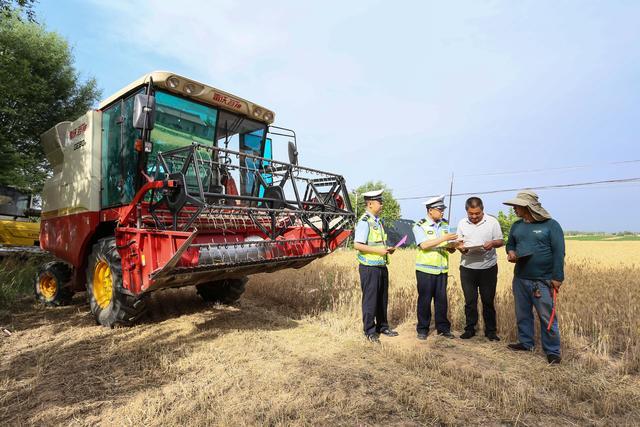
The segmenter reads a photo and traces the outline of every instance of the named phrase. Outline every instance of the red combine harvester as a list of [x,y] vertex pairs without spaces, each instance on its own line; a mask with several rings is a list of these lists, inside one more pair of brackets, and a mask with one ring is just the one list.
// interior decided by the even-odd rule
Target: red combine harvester
[[[96,322],[109,327],[132,324],[145,312],[148,293],[159,289],[194,285],[205,300],[232,303],[242,295],[248,275],[300,267],[326,255],[347,241],[354,218],[343,176],[299,166],[295,132],[271,125],[275,114],[267,109],[217,89],[168,72],[153,72],[135,81],[74,122],[62,122],[42,135],[42,144],[54,173],[44,186],[40,246],[61,260],[43,265],[35,281],[36,298],[47,305],[67,304],[74,292],[86,290]],[[288,162],[272,159],[277,140],[287,140]]]

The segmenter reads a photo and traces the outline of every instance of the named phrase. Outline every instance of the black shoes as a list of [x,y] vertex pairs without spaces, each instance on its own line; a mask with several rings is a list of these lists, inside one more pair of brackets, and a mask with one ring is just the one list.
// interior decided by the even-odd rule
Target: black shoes
[[395,337],[399,335],[399,333],[389,328],[385,328],[378,332],[365,335],[368,341],[375,343],[379,343],[380,342],[379,338],[380,334],[382,334],[389,337]]
[[508,344],[508,348],[515,351],[533,351],[533,348],[526,347],[524,344],[520,343],[515,343],[513,344]]
[[475,336],[475,332],[471,331],[466,331],[459,337],[462,339],[469,339]]
[[560,364],[561,362],[561,357],[558,355],[552,354],[548,354],[547,357],[548,363],[551,364]]
[[366,335],[366,339],[371,342],[374,343],[380,343],[379,336],[378,334],[374,333],[372,334]]
[[[508,348],[515,351],[533,351],[533,348],[526,347],[524,344],[520,343],[515,343],[513,344],[508,344]],[[547,356],[547,360],[549,364],[560,364],[562,359],[559,355],[552,354],[548,354]]]
[[417,333],[417,339],[420,340],[426,340],[427,338],[427,333]]
[[500,341],[500,337],[496,334],[494,333],[490,333],[492,334],[487,334],[486,337],[489,341]]
[[438,332],[438,335],[447,338],[452,339],[456,337],[450,332],[448,331],[446,332]]

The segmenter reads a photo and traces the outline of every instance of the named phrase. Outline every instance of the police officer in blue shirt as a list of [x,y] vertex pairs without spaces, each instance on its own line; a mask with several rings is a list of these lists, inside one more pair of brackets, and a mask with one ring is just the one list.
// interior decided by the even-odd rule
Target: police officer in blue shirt
[[379,343],[379,333],[391,337],[397,336],[399,334],[390,328],[387,319],[388,291],[388,255],[393,253],[395,249],[387,247],[387,237],[383,221],[379,216],[383,207],[382,196],[383,190],[376,190],[363,193],[367,211],[360,217],[355,228],[354,247],[358,252],[357,257],[359,264],[359,271],[363,296],[362,301],[363,325],[364,333],[368,340]]
[[444,196],[430,198],[424,203],[427,211],[426,217],[415,224],[413,231],[418,249],[416,259],[416,274],[418,294],[417,309],[417,338],[426,341],[431,321],[431,304],[433,299],[435,311],[435,324],[438,335],[448,338],[455,338],[450,330],[451,326],[447,316],[448,304],[447,298],[448,260],[449,253],[455,252],[457,234],[449,234],[449,223],[443,218],[446,207],[444,203]]

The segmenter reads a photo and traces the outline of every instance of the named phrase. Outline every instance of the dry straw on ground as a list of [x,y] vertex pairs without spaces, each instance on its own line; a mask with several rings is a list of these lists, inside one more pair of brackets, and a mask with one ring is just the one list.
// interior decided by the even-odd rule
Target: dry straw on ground
[[[190,288],[154,294],[151,317],[135,328],[108,330],[95,325],[80,294],[71,307],[44,309],[25,301],[0,323],[14,334],[0,338],[0,424],[253,425],[399,424],[404,425],[445,424],[602,425],[636,424],[640,418],[640,319],[640,266],[636,260],[640,242],[568,242],[567,277],[559,302],[564,361],[561,366],[548,366],[541,353],[513,354],[505,349],[505,342],[491,343],[479,336],[467,341],[429,337],[426,343],[415,341],[415,300],[414,251],[395,253],[390,267],[391,287],[389,314],[402,334],[375,347],[362,339],[360,328],[360,293],[353,252],[344,250],[302,269],[253,277],[244,300],[236,307],[206,306]],[[509,340],[515,339],[514,313],[510,291],[511,266],[501,259],[497,304],[500,335]],[[450,317],[457,331],[463,327],[463,306],[454,256],[450,282]]]

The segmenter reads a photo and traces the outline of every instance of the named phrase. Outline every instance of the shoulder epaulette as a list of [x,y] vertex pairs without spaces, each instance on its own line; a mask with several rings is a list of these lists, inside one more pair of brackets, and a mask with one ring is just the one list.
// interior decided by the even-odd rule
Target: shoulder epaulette
[[426,219],[422,218],[424,219],[419,220],[416,224],[416,225],[420,226],[426,222]]
[[369,213],[365,213],[365,215],[364,213],[360,219],[362,221],[368,222],[369,217],[370,217]]

